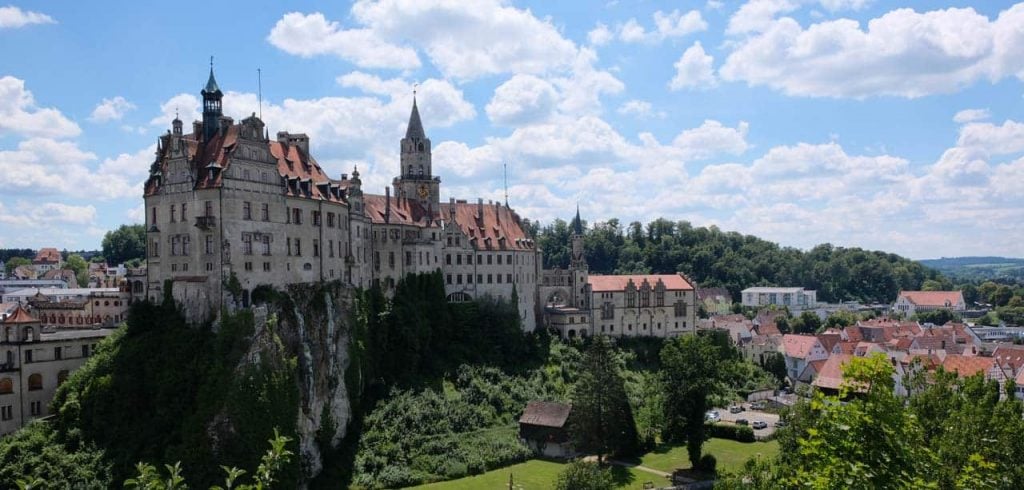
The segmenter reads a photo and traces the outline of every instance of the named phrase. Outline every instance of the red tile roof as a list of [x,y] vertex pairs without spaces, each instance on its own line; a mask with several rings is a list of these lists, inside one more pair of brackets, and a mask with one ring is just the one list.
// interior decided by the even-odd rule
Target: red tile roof
[[34,264],[55,264],[60,262],[61,258],[60,252],[55,248],[42,248],[36,255],[33,261]]
[[783,336],[783,348],[786,355],[791,357],[803,359],[807,357],[811,352],[814,346],[820,343],[817,337],[809,335],[804,335],[788,334]]
[[902,291],[898,294],[900,298],[905,298],[910,302],[918,306],[944,307],[948,304],[952,306],[964,302],[961,291]]
[[818,374],[812,385],[820,388],[833,389],[838,390],[841,386],[843,381],[842,366],[849,362],[853,356],[846,354],[832,354],[827,360],[818,372]]
[[464,234],[469,237],[470,242],[476,250],[535,250],[535,243],[526,232],[521,219],[512,209],[507,206],[499,204],[487,204],[460,202],[453,203],[441,203],[441,219],[453,219]]
[[390,212],[388,216],[388,197],[380,195],[364,194],[363,199],[366,216],[375,224],[382,224],[386,222],[391,224],[410,225],[425,227],[431,226],[433,222],[428,215],[427,211],[421,207],[417,201],[390,197]]
[[767,323],[761,323],[757,329],[759,334],[764,335],[781,335],[781,332],[778,328],[776,322],[769,322]]
[[677,274],[671,274],[667,275],[589,275],[588,282],[593,292],[624,291],[631,280],[638,290],[645,281],[653,289],[659,281],[663,282],[666,290],[692,290],[693,286],[682,276]]
[[24,308],[19,305],[14,311],[14,312],[5,319],[3,323],[5,324],[16,324],[35,323],[39,323],[39,320],[31,316]]
[[990,357],[968,356],[964,356],[952,354],[948,354],[944,359],[942,365],[947,372],[955,372],[961,377],[971,376],[979,373],[986,374],[991,368],[995,366],[995,359]]
[[827,352],[831,352],[834,346],[841,341],[841,336],[838,334],[818,334],[817,337]]
[[1009,364],[1015,371],[1024,367],[1024,346],[1012,345],[999,345],[992,351],[992,357],[994,358],[1002,364]]

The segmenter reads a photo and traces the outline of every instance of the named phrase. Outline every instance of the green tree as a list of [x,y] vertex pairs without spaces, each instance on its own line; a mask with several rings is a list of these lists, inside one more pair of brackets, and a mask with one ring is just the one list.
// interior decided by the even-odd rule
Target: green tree
[[762,368],[767,372],[773,375],[777,379],[780,384],[785,382],[787,375],[787,371],[784,356],[778,352],[771,352],[766,355],[762,363]]
[[70,254],[66,261],[66,267],[74,271],[79,287],[87,287],[89,281],[88,264],[79,254]]
[[566,466],[559,474],[555,486],[555,490],[612,490],[615,486],[613,477],[610,470],[606,469],[595,463],[579,461],[574,461]]
[[829,315],[825,322],[824,327],[827,328],[843,328],[855,324],[858,319],[855,313],[845,310],[840,310]]
[[922,282],[921,290],[926,291],[939,291],[943,290],[943,286],[941,282],[933,279],[929,279]]
[[7,275],[11,274],[16,267],[23,265],[31,265],[33,260],[23,257],[10,257],[5,263],[5,270]]
[[705,426],[705,413],[709,407],[708,398],[714,393],[720,374],[720,350],[707,338],[701,335],[690,335],[672,339],[665,344],[661,352],[665,399],[664,407],[666,428],[664,434],[669,441],[686,441],[688,454],[691,462],[696,462],[700,460],[702,446],[707,438]]
[[921,312],[915,314],[913,319],[914,319],[922,323],[931,323],[935,325],[944,325],[949,322],[956,322],[960,320],[960,317],[952,311],[945,309],[934,310]]
[[592,338],[584,354],[579,374],[572,396],[573,403],[570,430],[575,448],[580,451],[597,454],[600,462],[605,454],[628,455],[634,454],[638,448],[638,437],[635,422],[625,389],[623,379],[618,369],[612,342],[607,336],[599,335]]
[[114,265],[123,263],[133,259],[145,259],[146,247],[146,235],[145,226],[141,224],[122,225],[117,229],[106,233],[102,241],[102,254],[110,264]]

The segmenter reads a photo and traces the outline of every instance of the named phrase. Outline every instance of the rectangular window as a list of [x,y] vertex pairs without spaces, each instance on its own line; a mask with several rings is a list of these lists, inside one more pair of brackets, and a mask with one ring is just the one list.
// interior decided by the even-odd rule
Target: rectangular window
[[5,421],[13,419],[13,405],[5,405],[0,410],[0,418]]
[[493,282],[493,275],[491,274],[487,274],[487,282],[488,284],[492,284]]
[[213,202],[211,201],[205,201],[204,204],[204,216],[209,217],[213,216]]
[[208,255],[213,254],[213,235],[206,235],[205,238],[204,252]]
[[262,203],[261,206],[261,220],[264,221],[269,221],[269,204],[267,203]]
[[206,265],[206,271],[208,272],[213,271],[213,263],[211,262],[207,262]]
[[182,255],[189,256],[191,251],[190,242],[191,238],[190,235],[183,235],[182,238]]
[[287,237],[286,240],[286,254],[289,256],[293,255],[292,254],[292,241],[291,237]]
[[321,226],[321,215],[320,211],[312,210],[314,211],[311,211],[313,226]]
[[30,404],[31,415],[36,416],[40,415],[41,413],[41,402],[39,401],[35,401]]
[[508,273],[510,274],[506,274],[506,282],[508,283],[512,283],[512,274]]
[[173,203],[170,206],[170,222],[176,222],[176,207]]
[[26,363],[30,363],[34,362],[33,357],[33,350],[30,349],[25,351],[25,361]]
[[483,263],[483,256],[482,254],[478,254],[477,257],[477,264],[479,265]]
[[380,252],[375,250],[374,255],[374,268],[375,272],[380,270],[380,264],[381,260],[380,257]]
[[390,252],[389,253],[389,268],[394,269],[395,265],[395,255],[393,251],[392,251]]
[[253,251],[252,242],[252,235],[248,234],[243,234],[242,238],[243,246],[243,255],[252,255]]
[[302,223],[302,216],[301,209],[296,208],[292,208],[292,222],[297,225],[301,225]]
[[288,207],[286,207],[286,223],[289,224],[292,222],[292,217],[291,219],[292,213],[292,208]]
[[251,220],[252,218],[252,214],[251,203],[247,201],[243,202],[243,208],[242,212],[244,221],[245,220]]
[[446,274],[446,284],[451,285],[452,283],[452,274]]
[[271,255],[270,239],[270,235],[262,235],[262,251],[263,255],[267,256]]
[[244,265],[244,270],[246,271],[250,271],[250,273],[253,269],[252,262],[245,262]]
[[328,256],[332,258],[334,257],[334,251],[333,240],[329,240],[328,245]]
[[483,283],[483,275],[481,274],[477,274],[477,283],[479,284]]
[[151,208],[151,225],[155,227],[157,220],[157,209],[158,208],[155,207]]
[[513,264],[512,254],[508,254],[506,257],[506,264],[511,265]]
[[487,265],[492,265],[492,261],[493,257],[492,255],[488,255],[487,258]]
[[408,266],[412,266],[412,256],[411,251],[406,251],[405,256],[405,264],[408,268]]
[[151,240],[150,245],[151,257],[155,257],[153,258],[159,257],[159,243],[156,239],[152,239],[154,240]]
[[184,221],[183,222],[187,221],[187,203],[182,203],[181,208],[181,221]]
[[294,242],[295,250],[295,254],[296,256],[300,256],[302,255],[301,248],[301,241],[299,238],[295,238]]
[[462,255],[458,254],[456,256],[456,261],[457,265],[462,265]]
[[264,262],[263,265],[263,271],[268,272],[271,270],[271,263],[269,262]]
[[497,265],[502,265],[502,257],[499,253],[499,255],[497,255]]
[[81,356],[84,357],[89,357],[90,355],[90,346],[87,344],[81,346]]
[[332,212],[328,212],[327,215],[327,226],[332,229],[335,225],[335,214]]
[[463,275],[461,274],[457,274],[456,278],[457,284],[462,284]]
[[[497,283],[500,284],[502,283],[502,275],[500,274],[496,274]],[[499,256],[500,258],[500,255]]]
[[54,350],[54,359],[57,360],[61,360],[62,358],[62,347],[55,347]]
[[473,275],[471,274],[467,274],[466,276],[466,280],[467,284],[473,284]]
[[446,254],[446,265],[451,265],[452,263],[451,258],[451,254]]

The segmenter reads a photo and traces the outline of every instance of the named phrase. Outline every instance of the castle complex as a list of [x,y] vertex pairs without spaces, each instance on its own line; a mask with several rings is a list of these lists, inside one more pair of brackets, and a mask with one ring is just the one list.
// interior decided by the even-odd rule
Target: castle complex
[[364,193],[358,170],[331,179],[310,154],[308,136],[281,131],[273,141],[261,120],[254,114],[237,123],[222,113],[222,94],[212,71],[202,92],[203,117],[185,134],[182,121],[175,117],[170,131],[158,140],[157,155],[145,185],[147,245],[147,277],[133,284],[133,292],[159,302],[167,285],[192,322],[209,318],[231,301],[248,307],[252,290],[259,286],[339,280],[358,288],[378,284],[389,294],[406,274],[441,271],[449,302],[466,301],[486,296],[516,300],[525,331],[541,325],[557,328],[562,335],[571,336],[605,332],[611,335],[673,335],[693,330],[695,322],[694,286],[682,275],[646,276],[590,276],[583,255],[583,233],[578,213],[574,223],[572,262],[568,270],[542,270],[542,255],[520,218],[507,204],[439,198],[441,179],[432,172],[431,141],[426,136],[414,98],[405,137],[400,140],[400,171],[383,195]]

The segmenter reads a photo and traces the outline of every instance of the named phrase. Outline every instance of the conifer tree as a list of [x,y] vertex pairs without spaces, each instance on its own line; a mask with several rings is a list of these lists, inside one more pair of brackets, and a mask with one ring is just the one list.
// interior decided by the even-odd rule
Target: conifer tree
[[636,453],[638,440],[635,422],[625,389],[624,381],[618,370],[613,344],[607,336],[595,336],[584,353],[580,374],[574,389],[570,431],[576,450],[587,453],[597,453],[600,461],[606,454],[625,455]]

